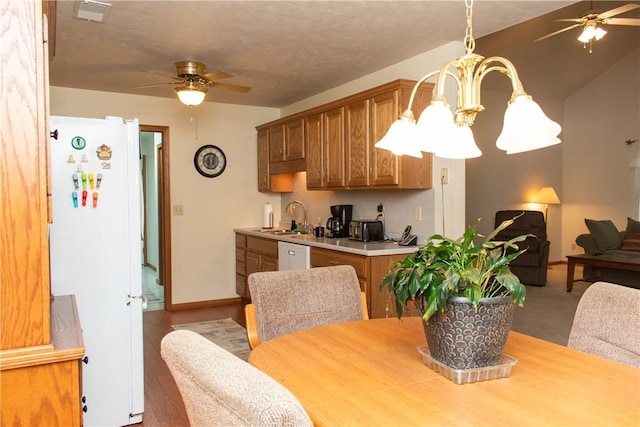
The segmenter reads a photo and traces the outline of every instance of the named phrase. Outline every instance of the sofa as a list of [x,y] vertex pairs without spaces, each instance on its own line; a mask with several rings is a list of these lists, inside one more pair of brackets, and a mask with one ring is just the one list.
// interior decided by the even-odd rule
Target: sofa
[[[614,254],[623,254],[636,258],[640,261],[640,222],[628,216],[625,231],[620,231],[611,220],[601,220],[585,219],[585,223],[590,233],[580,234],[575,241],[583,250],[585,254],[591,255]],[[589,266],[584,266],[583,280],[592,281],[600,280],[635,287],[640,287],[640,272],[629,271],[609,268],[602,268],[597,270]]]

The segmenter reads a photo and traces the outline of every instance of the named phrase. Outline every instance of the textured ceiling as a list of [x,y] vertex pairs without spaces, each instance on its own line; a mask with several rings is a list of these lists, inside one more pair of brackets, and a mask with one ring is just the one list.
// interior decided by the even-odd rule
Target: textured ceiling
[[[166,82],[165,77],[140,71],[149,70],[172,74],[174,61],[193,60],[205,63],[209,72],[223,70],[235,76],[222,82],[253,87],[247,94],[210,89],[206,101],[273,107],[283,107],[454,40],[462,41],[465,29],[464,1],[154,1],[150,0],[124,1],[113,0],[105,24],[72,18],[76,1],[57,1],[57,23],[55,56],[50,65],[50,84],[55,86],[176,98],[171,85],[142,89],[131,89],[135,86]],[[581,64],[589,64],[622,43],[613,30],[595,47],[592,55],[584,52],[571,31],[538,43],[533,43],[534,39],[561,28],[565,23],[556,23],[553,19],[582,16],[589,7],[589,2],[557,1],[476,1],[474,7],[473,33],[476,39],[569,5],[566,9],[507,30],[477,40],[477,53],[508,56],[519,69],[532,63],[532,70],[545,73],[545,61],[553,68],[567,62],[569,55],[580,55]],[[623,37],[637,46],[640,39],[638,28],[623,28],[629,33]],[[603,10],[628,2],[594,2],[594,8],[604,3]],[[563,49],[559,56],[552,52],[559,47]],[[524,73],[519,71],[528,91]]]

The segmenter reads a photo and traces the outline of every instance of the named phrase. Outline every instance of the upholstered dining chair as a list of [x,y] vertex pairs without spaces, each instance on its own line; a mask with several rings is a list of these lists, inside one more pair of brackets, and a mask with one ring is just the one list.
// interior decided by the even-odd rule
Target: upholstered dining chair
[[361,291],[357,275],[354,268],[348,264],[343,266],[322,267],[300,270],[260,272],[251,274],[248,278],[248,282],[252,303],[245,306],[246,325],[249,344],[253,350],[261,343],[282,335],[313,327],[342,322],[368,319],[366,299],[365,293]]
[[606,282],[597,282],[590,285],[585,291],[578,304],[568,342],[569,347],[629,365],[640,368],[640,289],[632,288]]
[[266,374],[193,331],[179,330],[168,333],[161,341],[161,354],[168,366],[180,391],[186,409],[190,424],[196,426],[222,425],[228,426],[313,426],[312,422],[298,400],[284,387]]

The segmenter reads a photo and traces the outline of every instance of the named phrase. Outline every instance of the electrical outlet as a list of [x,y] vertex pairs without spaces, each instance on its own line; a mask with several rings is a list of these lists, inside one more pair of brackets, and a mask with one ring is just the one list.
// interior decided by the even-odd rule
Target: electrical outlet
[[444,184],[449,184],[449,173],[448,168],[441,168],[441,175],[440,173],[441,179],[441,183]]
[[173,205],[173,215],[176,216],[184,215],[184,209],[183,205]]
[[414,210],[414,217],[415,221],[419,221],[418,222],[422,220],[422,212],[421,207],[416,207]]

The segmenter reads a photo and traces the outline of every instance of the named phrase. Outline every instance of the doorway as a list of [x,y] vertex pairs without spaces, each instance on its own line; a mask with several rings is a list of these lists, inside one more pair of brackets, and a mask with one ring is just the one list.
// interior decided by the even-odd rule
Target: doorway
[[143,228],[142,258],[143,262],[143,291],[148,301],[148,310],[155,310],[162,309],[170,311],[172,306],[171,277],[170,201],[169,170],[169,128],[162,126],[140,125],[141,166],[142,176],[143,210],[144,223]]

